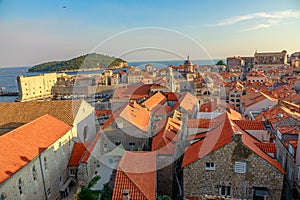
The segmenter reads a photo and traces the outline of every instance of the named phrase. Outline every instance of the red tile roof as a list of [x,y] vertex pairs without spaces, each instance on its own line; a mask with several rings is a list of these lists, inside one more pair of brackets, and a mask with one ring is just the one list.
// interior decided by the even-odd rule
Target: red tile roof
[[276,153],[276,147],[275,143],[255,143],[261,150],[267,153]]
[[69,131],[71,127],[63,122],[49,115],[45,115],[5,134],[0,137],[0,155],[0,182],[1,183],[11,176],[35,158]]
[[86,163],[88,160],[90,156],[94,149],[94,148],[98,142],[101,135],[99,132],[95,137],[91,143],[87,148],[86,152],[83,156],[81,161],[82,163]]
[[178,101],[174,106],[174,108],[178,108],[179,106],[185,110],[190,114],[192,114],[194,111],[195,106],[198,104],[198,99],[196,97],[189,93],[185,93]]
[[163,128],[153,137],[152,144],[152,151],[158,151],[159,154],[170,154],[174,153],[175,147],[178,137],[177,133],[181,128],[181,122],[177,120],[172,118],[168,118],[168,119],[164,128]]
[[[148,130],[148,125],[150,118],[150,112],[146,109],[141,106],[135,102],[128,104],[121,112],[119,116],[141,130],[147,132]],[[116,117],[115,115],[114,117]]]
[[253,92],[255,93],[248,94],[241,96],[241,102],[244,108],[248,107],[252,105],[262,101],[266,99],[267,99],[273,102],[278,102],[278,100],[274,98],[271,97],[271,96],[264,94],[266,93],[260,92]]
[[142,106],[145,106],[148,110],[152,110],[155,106],[164,104],[165,103],[167,99],[166,98],[161,92],[158,92],[156,93],[147,99],[142,103]]
[[298,138],[294,139],[295,138],[290,138],[292,139],[288,139],[288,143],[292,145],[296,150],[297,148],[298,142]]
[[83,156],[86,151],[86,147],[89,145],[87,143],[77,142],[73,144],[75,145],[74,146],[72,150],[71,156],[69,162],[68,166],[77,166],[79,165],[81,160]]
[[289,118],[293,118],[299,121],[300,121],[300,114],[296,112],[293,112],[289,109],[283,106],[276,106],[272,108],[257,115],[255,117],[256,120],[261,120],[265,119],[269,120],[272,125],[273,125],[278,122],[284,119]]
[[148,125],[150,118],[150,112],[145,108],[144,108],[135,102],[132,102],[120,108],[112,114],[110,118],[105,122],[101,128],[101,130],[103,130],[116,119],[119,117],[129,122],[129,123],[143,131],[147,132],[148,130]]
[[205,103],[200,106],[199,112],[211,112],[215,111],[219,109],[221,111],[225,111],[227,107],[228,108],[232,108],[233,110],[233,106],[232,105],[225,102],[210,101],[206,103]]
[[6,124],[13,122],[16,122],[24,124],[32,121],[44,115],[48,114],[64,122],[69,125],[73,125],[74,120],[83,101],[84,100],[57,100],[55,101],[41,101],[19,102],[4,102],[0,103],[0,126]]
[[97,117],[102,116],[112,115],[112,110],[95,110],[95,114]]
[[221,123],[219,122],[214,121],[216,120],[210,119],[188,119],[186,124],[187,128],[208,128],[206,129],[210,128],[215,127]]
[[284,135],[285,134],[295,135],[299,135],[299,127],[297,126],[278,126],[276,127],[280,132],[280,133]]
[[178,101],[179,97],[179,93],[167,92],[163,92],[163,93],[166,97],[168,101]]
[[265,128],[263,122],[264,121],[250,120],[234,120],[234,123],[238,125],[241,129],[246,130],[265,130]]
[[123,190],[129,190],[129,195],[131,200],[155,200],[156,196],[156,156],[155,152],[130,152],[126,151],[123,156],[120,162],[117,170],[115,182],[114,187],[112,200],[118,200],[122,199],[122,194]]
[[122,99],[129,100],[129,99],[133,100],[137,100],[149,96],[149,91],[152,85],[152,84],[137,83],[135,84],[131,84],[123,87],[117,88],[114,91],[114,93],[112,99]]
[[[268,162],[276,168],[283,173],[285,173],[282,167],[279,162],[272,158],[264,152],[255,144],[260,142],[259,141],[241,129],[234,122],[230,120],[227,113],[224,113],[223,119],[223,123],[214,129],[207,132],[207,137],[193,144],[187,148],[184,154],[183,162],[182,163],[182,168],[194,162],[212,152],[229,143],[233,141],[234,132],[238,132],[242,133],[242,141],[244,144],[246,146],[259,156]],[[222,116],[219,116],[220,120],[222,119]]]

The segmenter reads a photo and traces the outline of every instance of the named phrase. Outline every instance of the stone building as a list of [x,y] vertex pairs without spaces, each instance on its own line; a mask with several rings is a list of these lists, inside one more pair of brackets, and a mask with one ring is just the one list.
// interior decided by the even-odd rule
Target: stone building
[[185,198],[195,198],[202,199],[207,195],[220,196],[229,198],[246,199],[260,199],[264,198],[273,199],[281,199],[281,193],[283,184],[284,170],[278,161],[272,158],[259,148],[256,144],[260,142],[241,129],[233,122],[229,118],[227,114],[224,114],[223,123],[208,131],[205,137],[199,138],[186,149],[182,163],[183,171],[183,193]]
[[112,115],[105,123],[101,128],[101,132],[103,135],[104,147],[108,149],[109,151],[114,149],[118,145],[122,144],[126,150],[137,150],[148,149],[151,147],[149,142],[150,136],[148,132],[150,124],[149,125],[150,119],[150,112],[145,108],[134,102],[126,105],[120,108],[116,111],[112,113]]
[[77,142],[74,145],[70,159],[68,164],[69,176],[74,178],[77,182],[80,187],[83,186],[87,187],[90,181],[94,176],[98,175],[97,168],[101,167],[101,159],[100,155],[101,149],[100,150],[101,145],[100,140],[100,134],[97,134],[93,141],[91,143]]
[[39,99],[51,98],[51,90],[53,85],[55,85],[57,78],[65,76],[65,74],[49,73],[46,74],[43,74],[35,76],[18,76],[17,78],[17,82],[19,93],[19,95],[18,100],[22,102],[25,101],[29,101]]
[[261,53],[255,52],[254,57],[254,69],[265,71],[267,71],[271,69],[283,69],[289,66],[288,62],[288,58],[287,51],[283,50],[282,52],[271,52]]
[[245,66],[245,62],[244,59],[238,56],[233,56],[235,57],[228,57],[226,60],[226,65],[228,70],[231,71],[231,69],[236,68],[234,67],[239,67],[241,68]]
[[120,160],[116,174],[115,182],[113,191],[112,200],[121,200],[119,199],[128,200],[156,200],[156,181],[157,177],[156,170],[156,156],[154,152],[125,152],[121,160]]
[[69,176],[67,167],[73,146],[73,140],[74,134],[70,126],[59,120],[49,115],[44,115],[18,128],[7,133],[0,138],[1,145],[0,150],[1,154],[0,177],[0,191],[1,199],[45,199],[52,200],[67,196],[69,192],[69,184],[76,181]]
[[254,83],[254,82],[258,82],[262,84],[263,83],[267,81],[267,77],[263,71],[258,71],[254,70],[256,71],[252,71],[247,74],[246,77],[247,82]]
[[6,102],[0,103],[0,135],[6,132],[16,128],[46,114],[49,114],[71,126],[76,141],[92,141],[96,134],[96,130],[94,112],[94,108],[84,100],[59,100],[55,101],[41,101],[19,102]]
[[241,111],[246,117],[250,118],[251,116],[251,112],[261,112],[269,109],[273,107],[277,104],[278,100],[262,92],[254,92],[256,93],[252,93],[244,95],[241,98]]

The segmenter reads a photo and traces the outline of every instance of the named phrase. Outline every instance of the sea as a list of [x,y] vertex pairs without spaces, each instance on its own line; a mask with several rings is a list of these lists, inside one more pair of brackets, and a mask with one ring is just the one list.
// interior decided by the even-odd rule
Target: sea
[[[16,67],[4,68],[0,68],[0,87],[3,91],[10,92],[18,92],[17,83],[17,76],[19,75],[28,76],[32,76],[37,75],[42,73],[38,72],[28,72],[28,69],[32,66],[26,66],[24,67]],[[164,68],[170,65],[178,66],[182,64],[183,64],[184,61],[180,60],[175,60],[171,61],[149,61],[129,62],[128,64],[129,66],[133,66],[138,67],[142,69],[144,69],[145,65],[150,64],[159,69],[160,68]],[[213,60],[193,60],[192,62],[200,66],[203,65],[212,65],[218,61],[220,59],[217,59]],[[17,97],[15,96],[0,96],[0,102],[11,102],[15,101]],[[80,73],[98,73],[94,71],[92,72],[77,72]],[[76,72],[72,72],[70,73],[66,73],[72,75],[78,74]],[[99,73],[101,72],[100,70]]]

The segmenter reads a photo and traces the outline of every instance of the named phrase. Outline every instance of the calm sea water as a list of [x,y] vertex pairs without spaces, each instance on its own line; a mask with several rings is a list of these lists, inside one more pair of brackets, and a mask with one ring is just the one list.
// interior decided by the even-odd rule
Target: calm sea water
[[[30,67],[13,67],[11,68],[0,68],[0,88],[5,88],[5,91],[12,92],[17,92],[18,90],[17,86],[17,82],[16,80],[18,75],[26,75],[24,76],[36,75],[40,74],[39,72],[35,73],[29,73],[27,72]],[[183,64],[184,61],[180,60],[175,60],[173,61],[154,61],[128,62],[129,66],[134,66],[142,68],[144,68],[146,64],[152,64],[154,67],[159,68],[163,68],[168,66],[172,64],[173,65],[177,66]],[[218,61],[216,60],[195,60],[191,61],[195,64],[202,65],[211,65]],[[0,102],[10,102],[15,101],[16,97],[4,96],[0,96]],[[73,75],[77,73],[67,73]],[[87,72],[90,73],[96,73],[94,72]],[[86,72],[80,72],[83,73],[88,73]]]

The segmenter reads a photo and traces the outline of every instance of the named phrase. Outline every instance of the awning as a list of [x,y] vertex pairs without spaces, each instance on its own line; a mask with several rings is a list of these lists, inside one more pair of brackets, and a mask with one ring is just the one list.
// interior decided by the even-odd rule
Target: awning
[[257,197],[263,197],[270,196],[270,194],[267,188],[265,187],[255,187],[253,188],[254,190],[254,195]]
[[65,182],[60,188],[60,191],[63,192],[65,191],[67,187],[71,182],[73,178],[72,177],[68,177],[68,178]]

